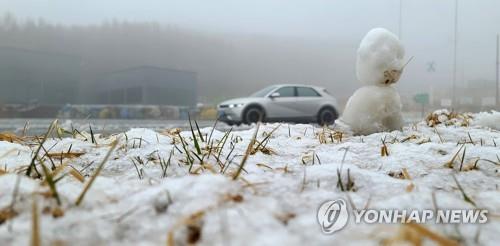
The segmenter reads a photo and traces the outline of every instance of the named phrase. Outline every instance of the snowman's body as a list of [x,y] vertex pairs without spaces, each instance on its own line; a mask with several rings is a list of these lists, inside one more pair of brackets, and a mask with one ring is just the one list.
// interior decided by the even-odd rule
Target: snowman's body
[[363,39],[358,50],[358,54],[356,68],[356,73],[359,80],[366,85],[360,88],[349,98],[342,116],[338,121],[339,125],[347,125],[352,132],[357,135],[364,135],[384,131],[388,131],[401,129],[403,125],[403,121],[401,113],[402,106],[398,92],[392,85],[398,81],[404,66],[403,61],[404,53],[404,49],[397,37],[387,30],[380,28],[374,28]]
[[380,86],[375,85],[371,86],[365,86],[358,89],[349,99],[347,103],[343,114],[341,120],[350,127],[350,129],[353,133],[358,134],[365,135],[377,132],[399,129],[403,126],[403,120],[401,114],[401,104],[399,95],[395,88],[391,86]]

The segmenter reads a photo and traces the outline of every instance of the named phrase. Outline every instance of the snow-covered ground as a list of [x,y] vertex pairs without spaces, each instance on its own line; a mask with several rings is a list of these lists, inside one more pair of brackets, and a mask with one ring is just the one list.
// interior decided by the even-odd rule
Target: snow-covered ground
[[[38,155],[47,168],[45,174],[38,160],[31,174],[58,179],[55,185],[60,204],[56,201],[47,181],[28,177],[24,174],[42,139],[3,136],[4,141],[0,141],[0,245],[28,245],[38,230],[42,245],[183,245],[191,243],[206,245],[330,245],[334,243],[373,245],[392,242],[400,243],[425,235],[402,224],[355,224],[351,222],[342,230],[331,235],[323,234],[316,218],[318,207],[326,200],[344,198],[355,208],[441,209],[445,208],[488,209],[488,223],[463,225],[425,224],[427,230],[444,238],[467,244],[497,245],[500,235],[500,128],[499,113],[484,113],[473,115],[455,115],[442,111],[422,122],[405,126],[403,131],[377,133],[366,136],[349,136],[338,131],[306,125],[262,124],[241,173],[237,174],[256,129],[226,132],[212,131],[211,127],[201,128],[202,140],[197,130],[180,132],[173,130],[155,131],[147,129],[133,129],[124,133],[95,137],[96,143],[92,143],[90,134],[84,133],[73,135],[59,131],[62,137],[48,138]],[[79,205],[74,204],[115,141],[117,146]],[[33,220],[39,212],[39,230],[33,228]],[[338,186],[338,169],[342,180],[344,191]],[[347,172],[353,182],[347,185]],[[193,131],[200,149],[195,146]],[[455,177],[465,193],[459,190]],[[426,243],[436,243],[427,237]]]

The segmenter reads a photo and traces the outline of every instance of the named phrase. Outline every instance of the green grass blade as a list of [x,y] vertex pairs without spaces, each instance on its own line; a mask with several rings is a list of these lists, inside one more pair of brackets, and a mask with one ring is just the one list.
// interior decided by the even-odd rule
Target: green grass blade
[[199,155],[201,154],[201,150],[199,145],[198,142],[198,141],[194,132],[194,131],[189,114],[188,115],[188,116],[190,128],[192,135],[194,143],[196,150]]

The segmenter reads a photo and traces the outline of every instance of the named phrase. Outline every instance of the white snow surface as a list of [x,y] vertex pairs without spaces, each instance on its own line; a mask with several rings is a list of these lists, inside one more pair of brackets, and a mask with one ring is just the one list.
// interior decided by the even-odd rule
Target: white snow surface
[[493,111],[489,112],[484,112],[478,113],[474,119],[473,124],[492,128],[493,129],[500,130],[500,112],[496,111]]
[[403,60],[405,51],[403,46],[396,35],[383,28],[374,28],[368,32],[361,42],[357,52],[357,58],[356,71],[358,80],[367,85],[378,85],[383,84],[385,71],[396,70],[400,70],[404,67],[404,62]]
[[[477,208],[489,209],[489,223],[480,225],[460,225],[424,224],[428,229],[442,236],[470,245],[496,245],[500,237],[500,178],[498,160],[500,153],[500,132],[492,128],[488,121],[479,120],[469,127],[438,125],[430,128],[423,122],[405,127],[400,131],[384,132],[363,136],[344,135],[342,139],[318,136],[325,133],[324,129],[304,124],[266,124],[261,126],[256,139],[261,141],[275,128],[266,146],[273,153],[267,154],[260,152],[250,155],[239,178],[232,179],[255,129],[231,132],[219,158],[222,163],[231,163],[225,174],[221,174],[215,156],[204,159],[205,167],[193,156],[196,151],[191,132],[181,132],[195,161],[190,174],[185,155],[177,149],[183,150],[181,143],[176,140],[176,147],[172,136],[145,129],[133,129],[125,133],[111,136],[97,136],[97,145],[81,138],[48,139],[44,146],[51,154],[66,151],[71,147],[73,152],[85,152],[80,157],[63,160],[84,174],[87,181],[109,149],[109,143],[118,138],[118,146],[79,206],[73,204],[85,185],[69,174],[56,183],[65,216],[54,218],[48,213],[40,213],[40,232],[43,245],[166,245],[168,234],[177,245],[187,245],[189,228],[201,228],[196,243],[200,245],[331,245],[337,242],[347,245],[379,245],[382,241],[397,237],[403,224],[355,224],[351,220],[346,228],[332,235],[323,235],[316,219],[317,208],[326,200],[350,197],[355,207],[414,209],[433,208],[433,193],[438,208],[475,208],[472,204],[465,201],[452,176],[456,177]],[[17,178],[20,177],[20,186],[14,208],[18,215],[0,225],[0,245],[26,245],[30,242],[32,213],[31,207],[35,198],[40,209],[56,207],[54,199],[43,195],[49,189],[42,181],[14,173],[30,163],[32,150],[36,150],[36,145],[0,142],[0,166],[7,169],[7,174],[0,175],[0,210],[10,206]],[[337,185],[337,170],[341,168],[344,183],[348,169],[354,182],[354,190],[343,193]],[[459,170],[461,153],[451,168],[445,166],[462,146],[465,142],[466,151],[462,171]],[[173,150],[173,155],[164,178],[159,158],[166,161]],[[413,180],[402,179],[388,175],[401,173],[405,167]],[[223,137],[224,132],[214,131],[212,138],[215,146]],[[382,138],[387,145],[389,156],[381,156]],[[202,128],[202,135],[209,135],[212,128]],[[144,162],[134,167],[132,160]],[[469,168],[477,161],[477,169]],[[434,243],[426,238],[425,245]],[[200,142],[202,150],[207,145]]]
[[402,107],[400,97],[395,88],[391,86],[364,86],[355,91],[348,101],[339,122],[341,124],[345,123],[350,131],[351,131],[358,135],[364,135],[384,131],[399,129],[403,126],[403,121],[401,113],[401,109]]

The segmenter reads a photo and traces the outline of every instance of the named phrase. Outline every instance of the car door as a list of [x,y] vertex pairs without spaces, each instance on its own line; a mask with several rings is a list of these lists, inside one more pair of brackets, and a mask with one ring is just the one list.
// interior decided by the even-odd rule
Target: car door
[[297,95],[295,105],[296,109],[302,117],[314,117],[318,113],[320,104],[322,99],[321,95],[317,91],[311,87],[301,86],[297,86]]
[[294,106],[296,98],[296,90],[294,86],[284,86],[275,90],[272,94],[279,93],[279,96],[275,97],[269,97],[268,102],[266,106],[266,117],[272,119],[279,119],[294,118],[299,117],[300,113]]

